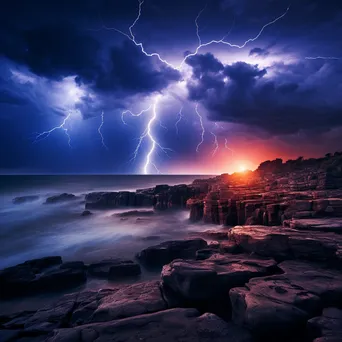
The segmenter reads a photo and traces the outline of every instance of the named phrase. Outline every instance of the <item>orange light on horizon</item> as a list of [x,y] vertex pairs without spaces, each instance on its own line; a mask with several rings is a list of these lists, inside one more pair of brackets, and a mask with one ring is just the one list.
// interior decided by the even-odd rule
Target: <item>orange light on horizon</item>
[[245,165],[241,164],[239,167],[239,171],[237,172],[243,172],[247,171],[247,167]]

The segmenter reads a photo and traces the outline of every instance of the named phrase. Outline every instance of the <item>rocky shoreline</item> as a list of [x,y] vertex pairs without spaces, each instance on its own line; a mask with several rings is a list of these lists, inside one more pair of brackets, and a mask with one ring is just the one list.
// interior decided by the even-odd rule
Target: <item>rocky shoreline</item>
[[[57,256],[34,260],[0,271],[0,298],[22,297],[23,301],[32,294],[74,288],[92,277],[111,279],[134,279],[139,276],[142,267],[160,269],[160,280],[118,285],[114,288],[95,291],[80,291],[61,297],[55,304],[33,311],[27,311],[0,316],[0,341],[11,341],[226,341],[244,342],[253,341],[300,341],[331,342],[342,341],[342,152],[319,159],[299,159],[284,163],[279,159],[262,163],[256,171],[230,175],[223,175],[207,180],[196,180],[192,184],[172,186],[162,185],[133,192],[98,192],[85,195],[86,216],[99,210],[122,208],[135,209],[118,217],[152,216],[170,210],[189,210],[189,219],[193,222],[217,224],[218,228],[184,240],[169,241],[151,246],[139,252],[134,260],[107,259],[88,265],[80,261],[65,263]],[[68,193],[45,201],[50,204],[78,199]],[[25,198],[16,198],[15,203],[25,203]],[[31,195],[27,201],[35,200]],[[148,211],[139,210],[148,207]]]

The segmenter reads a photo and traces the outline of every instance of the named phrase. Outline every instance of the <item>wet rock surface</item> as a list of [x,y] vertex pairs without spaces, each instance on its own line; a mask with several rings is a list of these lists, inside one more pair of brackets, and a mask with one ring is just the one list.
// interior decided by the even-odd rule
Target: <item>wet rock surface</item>
[[89,274],[95,277],[106,278],[111,280],[124,277],[129,277],[136,276],[140,275],[141,271],[140,266],[132,260],[112,259],[107,259],[109,260],[104,260],[97,263],[90,264],[88,267]]
[[11,297],[16,297],[24,295],[29,295],[40,292],[60,290],[76,286],[85,282],[87,278],[84,268],[79,265],[79,267],[74,267],[77,265],[69,265],[65,264],[61,266],[62,262],[61,257],[57,256],[55,257],[49,257],[27,261],[25,263],[10,267],[0,271],[0,297],[4,298]]
[[45,203],[48,204],[52,204],[56,203],[65,202],[73,200],[75,200],[77,197],[73,194],[64,193],[62,194],[51,196],[47,198]]
[[253,252],[259,255],[274,257],[279,260],[294,259],[304,259],[318,261],[323,261],[340,262],[340,257],[338,253],[341,249],[342,239],[340,235],[332,233],[325,233],[318,231],[303,231],[280,227],[256,226],[237,226],[230,230],[228,238],[230,243],[246,252]]
[[291,330],[299,334],[304,331],[308,320],[318,315],[324,307],[328,307],[332,305],[337,306],[342,305],[342,275],[340,271],[327,269],[322,265],[296,261],[285,261],[277,266],[284,271],[284,273],[263,278],[256,278],[252,279],[243,287],[230,289],[230,296],[232,305],[233,321],[237,324],[247,327],[257,335],[266,336],[270,337],[273,333],[289,334]]
[[276,262],[272,259],[256,257],[252,257],[247,255],[225,255],[215,254],[208,259],[204,260],[176,260],[164,266],[161,275],[164,294],[167,301],[171,303],[177,298],[179,303],[185,306],[191,306],[204,308],[207,310],[226,316],[229,311],[230,304],[229,297],[229,290],[235,287],[241,286],[248,282],[251,278],[264,276],[276,272]]
[[313,342],[333,342],[342,341],[342,310],[335,308],[331,307],[323,310],[323,312],[321,316],[313,318],[309,320],[307,325],[310,336],[315,338]]
[[252,342],[252,338],[248,332],[237,327],[230,323],[225,322],[218,317],[212,314],[208,314],[201,315],[196,309],[171,309],[160,312],[105,323],[91,324],[71,329],[56,330],[53,336],[48,339],[49,342],[60,341],[143,341],[177,341],[192,342],[199,341],[204,342],[213,340],[218,341]]
[[[279,159],[262,163],[256,171],[223,175],[204,180],[197,179],[190,185],[159,185],[153,188],[131,191],[88,193],[85,199],[85,210],[128,208],[133,210],[118,214],[124,221],[131,217],[149,221],[168,210],[189,209],[189,221],[223,225],[217,229],[208,228],[187,240],[168,241],[147,248],[138,253],[136,261],[111,259],[87,265],[80,261],[63,263],[60,257],[37,259],[0,271],[0,283],[1,297],[13,297],[63,289],[82,284],[88,276],[113,280],[139,276],[141,263],[144,268],[162,269],[161,280],[130,284],[120,284],[115,287],[98,291],[83,291],[64,296],[53,304],[41,309],[0,316],[0,341],[8,341],[184,341],[243,341],[270,342],[279,341],[332,342],[341,341],[342,310],[342,152],[316,159],[298,159],[285,162]],[[51,204],[74,199],[74,195],[64,194],[48,198]],[[161,237],[151,236],[142,239],[154,241]],[[19,199],[20,204],[28,199]],[[144,207],[152,210],[139,210]]]
[[137,254],[137,259],[145,265],[152,267],[159,267],[164,265],[170,262],[175,259],[180,258],[196,258],[196,252],[201,249],[207,247],[207,242],[202,239],[190,239],[188,240],[181,240],[169,241],[161,243],[161,244],[149,247],[143,250]]

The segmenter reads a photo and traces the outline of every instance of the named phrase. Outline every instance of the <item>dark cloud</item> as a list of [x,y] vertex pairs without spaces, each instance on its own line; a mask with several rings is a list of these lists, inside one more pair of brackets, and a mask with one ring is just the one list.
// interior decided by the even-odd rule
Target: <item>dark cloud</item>
[[271,53],[266,49],[260,48],[256,47],[256,48],[251,49],[249,55],[250,56],[254,56],[265,57],[269,55]]
[[12,61],[25,66],[35,74],[50,79],[59,80],[67,76],[77,76],[77,81],[91,86],[95,91],[114,92],[119,92],[122,97],[134,94],[145,94],[164,89],[171,83],[180,79],[180,74],[176,71],[163,65],[155,65],[151,59],[143,54],[133,43],[127,41],[115,46],[103,46],[93,37],[89,34],[87,35],[68,23],[59,23],[59,25],[46,26],[30,29],[9,31],[0,35],[0,54]]
[[[190,100],[201,101],[208,110],[210,119],[216,121],[224,121],[256,126],[265,130],[272,134],[288,134],[308,129],[323,130],[332,128],[342,124],[342,104],[338,96],[338,90],[342,85],[342,67],[337,64],[321,62],[315,63],[309,66],[300,62],[288,65],[282,64],[275,64],[267,69],[241,62],[227,65],[215,72],[209,72],[207,67],[202,68],[200,63],[196,64],[194,60],[190,60],[189,64],[193,66],[195,72],[192,80],[188,83],[189,95]],[[215,58],[210,56],[211,61]]]
[[157,68],[153,64],[151,58],[147,57],[136,47],[130,42],[125,42],[119,47],[111,48],[109,61],[98,74],[95,79],[95,86],[97,90],[104,91],[115,91],[128,92],[129,94],[148,93],[161,90],[165,88],[172,82],[180,80],[180,72],[161,64]]
[[187,64],[191,66],[193,70],[195,77],[200,77],[202,73],[207,73],[211,72],[216,73],[220,72],[224,68],[223,64],[210,53],[206,53],[208,54],[199,54],[187,59]]

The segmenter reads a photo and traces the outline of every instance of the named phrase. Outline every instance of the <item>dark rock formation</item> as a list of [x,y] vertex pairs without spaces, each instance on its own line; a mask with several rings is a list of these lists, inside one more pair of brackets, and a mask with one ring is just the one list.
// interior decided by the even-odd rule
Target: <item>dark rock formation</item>
[[320,219],[296,219],[288,220],[284,221],[284,226],[294,229],[301,230],[317,231],[326,232],[333,232],[338,234],[342,234],[342,218],[322,218]]
[[140,266],[134,262],[130,260],[112,259],[107,259],[109,260],[104,260],[100,262],[91,264],[88,267],[88,271],[90,275],[97,277],[111,279],[115,279],[125,277],[135,276],[140,275],[141,271]]
[[208,248],[206,249],[202,249],[197,251],[196,254],[196,260],[204,260],[208,259],[213,255],[217,253],[217,250],[213,248]]
[[199,221],[203,218],[203,214],[204,206],[203,200],[195,199],[189,199],[186,204],[186,206],[190,211],[190,215],[189,217],[190,221],[195,222]]
[[55,195],[47,198],[45,203],[48,204],[52,204],[57,203],[64,202],[76,199],[77,198],[74,194],[62,193],[64,194]]
[[208,180],[202,180],[201,185],[206,184],[206,187],[202,187],[200,193],[188,200],[187,206],[190,210],[190,220],[195,221],[203,220],[203,222],[226,225],[281,225],[283,221],[295,218],[312,218],[325,216],[336,217],[342,217],[342,153],[338,153],[323,158],[306,160],[302,158],[284,163],[279,159],[262,163],[256,171],[252,172],[236,173],[232,175],[225,174]]
[[154,207],[155,210],[178,209],[186,208],[186,203],[188,199],[200,193],[199,188],[195,186],[181,185],[172,186],[164,185],[158,185],[152,189],[141,189],[134,192],[130,192],[126,191],[122,192],[97,192],[86,194],[86,209],[110,209],[124,207]]
[[92,212],[88,210],[84,210],[81,215],[81,216],[86,217],[87,216],[91,216],[92,214]]
[[294,259],[302,259],[318,261],[330,261],[339,263],[341,260],[339,253],[342,248],[342,239],[341,235],[330,233],[323,233],[319,231],[303,231],[279,227],[255,226],[238,226],[231,229],[228,234],[229,241],[230,243],[246,252],[253,252],[259,255],[275,258],[279,260]]
[[228,291],[232,288],[242,286],[252,278],[263,276],[270,274],[276,270],[276,262],[271,259],[252,257],[245,255],[239,255],[237,256],[216,254],[206,260],[201,261],[183,260],[176,260],[169,264],[164,266],[161,274],[163,287],[167,301],[170,290],[172,295],[178,297],[180,303],[186,306],[191,304],[197,307],[202,306],[209,307],[216,312],[224,311],[229,313],[229,302]]
[[237,324],[248,327],[254,334],[267,337],[280,335],[285,336],[298,333],[305,331],[306,324],[309,319],[318,315],[321,311],[323,307],[334,305],[338,306],[342,304],[342,274],[337,271],[329,270],[319,265],[302,262],[292,261],[286,261],[278,265],[284,272],[284,274],[271,276],[264,278],[256,278],[249,281],[245,287],[230,289],[230,295],[233,312],[233,321]]
[[163,341],[168,342],[175,341],[192,342],[196,341],[207,342],[214,340],[218,342],[234,341],[235,342],[252,342],[250,334],[246,331],[222,320],[218,317],[212,314],[208,314],[201,315],[196,309],[171,309],[160,312],[106,323],[91,324],[70,329],[62,329],[54,331],[54,335],[47,340],[48,342],[67,341],[79,341],[81,342],[97,340],[106,341],[125,341],[130,342],[142,340],[147,341]]
[[[98,305],[90,317],[90,321],[95,322],[111,321],[116,319],[135,316],[159,311],[164,310],[168,307],[162,297],[159,285],[159,282],[153,281],[151,282],[147,282],[124,286],[116,290],[107,296],[103,297],[99,302]],[[74,313],[79,317],[80,312]],[[83,309],[88,310],[88,307]]]
[[85,269],[86,267],[84,263],[85,262],[79,261],[75,261],[73,262],[69,262],[63,263],[60,265],[60,269]]
[[14,204],[19,204],[35,201],[39,199],[39,196],[35,195],[30,195],[26,196],[22,196],[14,198],[12,201]]
[[131,210],[133,211],[129,211],[115,214],[112,216],[124,218],[129,217],[147,217],[152,216],[155,214],[153,210]]
[[149,194],[129,192],[127,191],[125,192],[96,192],[87,194],[85,198],[86,202],[85,207],[87,209],[110,209],[124,207],[151,207],[153,204],[153,196]]
[[76,286],[86,281],[86,274],[83,267],[76,267],[73,265],[69,267],[65,264],[60,267],[62,263],[61,257],[46,257],[46,258],[31,260],[19,265],[7,268],[1,271],[0,272],[0,297],[4,298],[11,297],[15,297],[23,295],[30,295],[39,292],[47,292],[56,290],[60,290]]
[[164,242],[158,245],[149,247],[143,250],[137,254],[137,257],[144,265],[154,267],[159,267],[171,262],[172,260],[180,258],[195,258],[197,251],[206,247],[207,247],[207,243],[201,239],[193,239],[191,240],[182,240],[170,241]]
[[335,308],[330,307],[323,310],[322,316],[317,317],[313,318],[308,321],[308,325],[309,335],[314,338],[316,338],[313,342],[335,342],[342,341],[342,310]]

